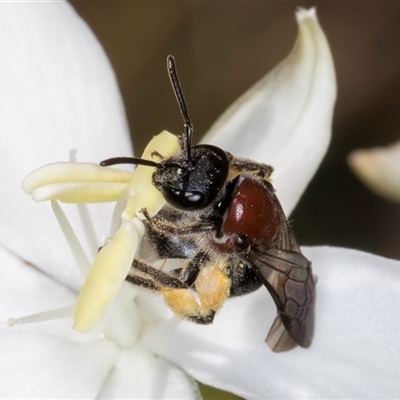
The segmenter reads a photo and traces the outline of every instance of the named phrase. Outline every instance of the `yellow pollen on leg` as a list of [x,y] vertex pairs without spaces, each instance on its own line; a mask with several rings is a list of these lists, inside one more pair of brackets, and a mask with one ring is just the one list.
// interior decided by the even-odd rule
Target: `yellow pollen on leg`
[[202,314],[200,306],[191,291],[187,289],[175,289],[171,290],[169,289],[165,289],[160,292],[164,295],[165,302],[170,308],[179,318],[183,318],[189,316],[199,316]]
[[196,281],[196,290],[199,296],[203,308],[205,309],[217,311],[221,308],[228,297],[230,292],[230,283],[229,279],[223,270],[212,264],[210,264],[202,269]]

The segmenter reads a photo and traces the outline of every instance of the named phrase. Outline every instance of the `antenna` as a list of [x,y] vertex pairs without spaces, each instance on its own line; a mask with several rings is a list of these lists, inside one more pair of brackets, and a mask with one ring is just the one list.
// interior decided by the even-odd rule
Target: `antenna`
[[[177,100],[179,105],[180,111],[184,121],[185,132],[186,136],[185,150],[189,162],[191,159],[191,147],[193,128],[184,97],[176,69],[175,61],[173,56],[169,55],[167,58],[167,66],[170,79]],[[149,160],[133,157],[116,157],[101,161],[100,166],[109,166],[119,164],[127,164],[142,165],[151,167],[162,168],[162,164]],[[180,165],[169,163],[168,166],[182,167]]]
[[109,166],[119,164],[126,164],[143,165],[153,167],[160,167],[160,164],[157,163],[153,161],[139,158],[131,157],[114,157],[100,162],[100,166]]
[[193,128],[189,115],[184,97],[179,79],[176,68],[175,61],[173,56],[169,55],[167,58],[167,67],[171,83],[173,87],[174,92],[179,105],[180,111],[183,118],[186,136],[186,142],[185,144],[186,148],[186,152],[189,162],[191,158],[191,144],[192,140]]

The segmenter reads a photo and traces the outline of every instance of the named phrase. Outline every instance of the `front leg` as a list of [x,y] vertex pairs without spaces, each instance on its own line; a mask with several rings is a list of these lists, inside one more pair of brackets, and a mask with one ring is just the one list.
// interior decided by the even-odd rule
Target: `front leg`
[[206,232],[212,231],[216,229],[215,223],[211,221],[206,222],[202,222],[191,224],[184,226],[178,226],[162,218],[156,216],[152,218],[144,207],[141,211],[146,218],[146,222],[153,231],[161,232],[160,233],[173,236],[182,236],[186,237]]

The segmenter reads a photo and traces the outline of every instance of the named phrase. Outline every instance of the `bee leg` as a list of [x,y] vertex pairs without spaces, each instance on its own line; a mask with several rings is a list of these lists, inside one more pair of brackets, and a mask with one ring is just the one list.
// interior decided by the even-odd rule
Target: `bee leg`
[[[214,264],[208,263],[204,264],[207,258],[206,253],[201,252],[196,255],[180,273],[180,278],[174,275],[157,269],[143,261],[138,259],[133,260],[132,271],[125,280],[138,286],[158,292],[162,294],[166,303],[177,316],[200,324],[208,324],[212,322],[215,314],[221,307],[230,294],[230,280],[226,273],[226,269],[220,268]],[[195,292],[189,288],[194,285]]]
[[174,289],[170,287],[164,287],[159,285],[150,278],[144,278],[140,276],[132,275],[128,275],[126,281],[142,288],[162,293],[167,304],[178,317],[200,324],[212,324],[215,315],[215,311],[204,312],[193,295],[193,293],[188,289]]
[[208,324],[212,323],[215,314],[222,306],[228,297],[230,290],[230,281],[224,270],[211,263],[209,263],[201,268],[194,285],[196,292],[191,291],[188,289],[170,289],[166,288],[161,290],[167,304],[178,317],[200,324]]
[[209,263],[204,267],[202,268],[195,282],[195,287],[203,310],[208,312],[216,312],[222,307],[229,295],[231,282],[226,272],[227,272],[226,268],[221,268],[215,264]]
[[239,157],[233,157],[231,161],[231,168],[238,170],[240,172],[246,172],[255,173],[259,176],[263,178],[268,178],[272,173],[274,169],[273,167],[266,164],[260,163],[255,162],[255,161]]
[[[201,266],[207,258],[207,254],[204,252],[199,252],[184,268],[167,273],[154,267],[139,259],[134,259],[132,263],[132,269],[139,272],[143,275],[148,277],[147,282],[149,279],[154,282],[155,288],[149,287],[149,289],[156,290],[160,290],[163,286],[173,289],[183,289],[190,288],[196,280],[199,274]],[[127,279],[129,282],[133,283],[133,277],[144,279],[139,276],[130,274]],[[146,286],[138,284],[144,288]]]
[[208,325],[212,323],[214,319],[216,312],[214,311],[209,311],[207,315],[203,316],[192,316],[186,317],[186,319],[197,324],[204,325]]
[[[199,275],[200,271],[200,266],[203,264],[207,257],[207,254],[204,252],[199,252],[188,264],[186,267],[181,269],[172,271],[172,273],[176,274],[188,287],[192,287]],[[190,316],[186,316],[186,319],[199,324],[211,324],[217,311],[210,310],[205,316],[204,313],[198,313],[201,315]],[[204,305],[202,304],[202,305],[204,309]]]
[[137,276],[128,275],[125,280],[133,284],[133,285],[141,287],[145,289],[147,289],[155,291],[160,291],[161,287],[156,283],[149,279]]
[[161,293],[164,297],[165,302],[178,317],[200,323],[211,323],[215,313],[211,312],[204,312],[201,306],[198,302],[192,290],[189,289],[189,284],[197,279],[200,269],[199,261],[204,257],[202,256],[192,260],[185,269],[181,269],[181,275],[187,278],[185,283],[178,277],[155,268],[143,261],[138,259],[133,260],[131,273],[127,276],[126,280],[135,285],[147,289]]
[[[133,283],[132,281],[134,277],[139,277],[145,276],[147,281],[155,282],[155,289],[149,288],[150,289],[159,291],[164,287],[175,289],[183,289],[187,287],[185,283],[180,280],[179,278],[172,275],[156,268],[139,259],[134,259],[132,263],[132,268],[134,273],[137,271],[142,275],[137,276],[136,274],[129,274],[127,280]],[[143,287],[145,286],[139,285]]]
[[197,279],[200,272],[200,268],[207,258],[207,254],[204,252],[199,252],[186,266],[185,268],[181,269],[179,276],[181,281],[185,283],[188,288],[193,286],[193,285]]
[[177,226],[164,219],[157,217],[150,217],[146,209],[142,209],[141,211],[146,218],[146,221],[149,228],[160,233],[175,236],[189,236],[205,232],[214,231],[216,228],[215,224],[212,221],[186,225],[187,226]]

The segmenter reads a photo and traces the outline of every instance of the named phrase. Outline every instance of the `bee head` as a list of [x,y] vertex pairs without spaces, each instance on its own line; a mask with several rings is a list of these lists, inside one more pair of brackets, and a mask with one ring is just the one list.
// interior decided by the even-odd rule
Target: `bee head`
[[153,177],[153,184],[160,191],[167,202],[174,207],[186,211],[198,210],[206,207],[212,203],[218,195],[228,176],[229,170],[229,159],[227,153],[218,147],[211,145],[200,145],[192,146],[193,127],[189,115],[177,73],[174,58],[168,55],[167,62],[167,67],[172,86],[179,105],[184,124],[185,131],[183,135],[181,152],[158,163],[153,161],[128,157],[119,157],[106,160],[99,164],[104,166],[125,163],[150,166],[156,168]]
[[188,211],[197,210],[208,206],[217,196],[227,178],[229,170],[229,161],[226,152],[218,147],[210,145],[198,145],[191,148],[191,156],[189,160],[187,154],[183,152],[160,163],[153,175],[153,183],[156,188],[160,190],[166,201],[171,205],[179,209]]

